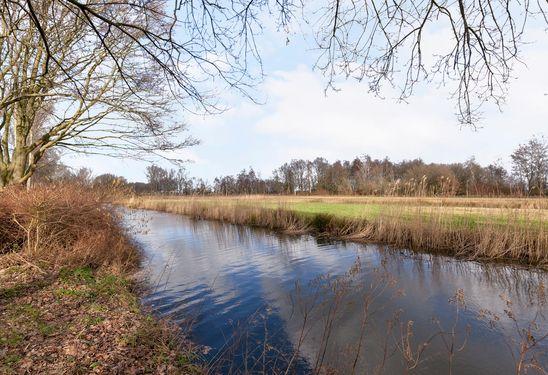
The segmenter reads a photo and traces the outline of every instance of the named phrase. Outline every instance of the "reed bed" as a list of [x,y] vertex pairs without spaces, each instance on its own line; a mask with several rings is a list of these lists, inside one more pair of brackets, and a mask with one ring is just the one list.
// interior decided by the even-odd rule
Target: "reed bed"
[[[515,261],[542,268],[548,267],[548,235],[545,210],[541,208],[523,208],[528,206],[523,202],[521,208],[510,208],[515,202],[504,208],[500,206],[493,212],[494,207],[454,206],[444,209],[434,205],[420,205],[406,204],[403,199],[397,204],[383,204],[373,210],[364,209],[364,214],[360,215],[337,208],[329,212],[329,202],[322,202],[322,210],[308,209],[298,205],[312,198],[270,198],[263,200],[259,197],[230,198],[224,197],[189,198],[134,197],[123,202],[128,207],[162,211],[185,215],[199,219],[218,220],[231,223],[262,227],[293,233],[311,233],[322,236],[355,241],[383,243],[402,248],[440,253],[469,259],[484,260]],[[545,201],[539,201],[536,207],[543,206]]]
[[191,199],[195,201],[213,201],[216,203],[237,201],[240,203],[260,204],[271,203],[322,203],[353,204],[366,205],[371,204],[417,206],[456,207],[472,207],[481,209],[492,208],[517,209],[535,209],[548,210],[548,197],[467,197],[463,196],[449,197],[439,197],[419,196],[413,197],[391,196],[355,196],[333,195],[270,195],[252,194],[254,195],[223,196],[219,195],[213,196],[199,196],[185,197],[164,195],[160,197],[156,196],[147,196],[148,199],[176,200],[187,199]]

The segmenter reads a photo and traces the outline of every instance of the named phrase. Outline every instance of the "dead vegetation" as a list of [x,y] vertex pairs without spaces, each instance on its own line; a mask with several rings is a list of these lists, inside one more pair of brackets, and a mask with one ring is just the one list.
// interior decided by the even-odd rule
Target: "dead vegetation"
[[4,189],[0,194],[0,253],[16,252],[30,259],[46,264],[48,268],[88,266],[96,268],[108,266],[114,267],[121,271],[128,270],[138,264],[139,255],[135,248],[130,245],[113,212],[105,206],[105,194],[73,186],[53,185],[27,191],[16,188]]
[[232,223],[264,227],[271,229],[292,232],[311,232],[321,235],[357,241],[386,243],[401,248],[407,248],[412,250],[437,252],[469,259],[490,260],[505,260],[516,261],[544,268],[548,265],[548,234],[543,216],[537,217],[532,213],[524,212],[508,209],[491,216],[471,214],[459,215],[453,214],[449,215],[443,210],[425,208],[421,206],[413,208],[402,204],[389,206],[368,217],[349,216],[293,210],[291,205],[280,204],[276,206],[263,205],[256,199],[254,204],[221,198],[194,199],[190,198],[171,199],[139,197],[126,200],[125,204],[130,207],[156,210],[188,215],[195,218],[219,220]]
[[202,371],[195,364],[197,351],[176,328],[165,322],[159,322],[140,308],[137,292],[138,283],[133,276],[138,266],[140,255],[137,249],[131,244],[114,211],[106,202],[104,193],[84,189],[73,186],[49,186],[30,190],[6,189],[0,192],[0,373],[155,373],[196,373]]

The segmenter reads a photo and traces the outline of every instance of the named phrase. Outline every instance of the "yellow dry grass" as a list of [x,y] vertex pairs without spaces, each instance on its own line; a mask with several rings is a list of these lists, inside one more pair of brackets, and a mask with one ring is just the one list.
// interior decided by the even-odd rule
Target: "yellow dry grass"
[[513,260],[544,267],[548,264],[547,199],[505,198],[426,198],[374,197],[237,196],[233,197],[135,197],[124,202],[127,206],[183,214],[198,218],[221,220],[231,223],[253,225],[294,232],[314,232],[318,234],[347,239],[385,243],[400,247],[438,252],[472,259]]

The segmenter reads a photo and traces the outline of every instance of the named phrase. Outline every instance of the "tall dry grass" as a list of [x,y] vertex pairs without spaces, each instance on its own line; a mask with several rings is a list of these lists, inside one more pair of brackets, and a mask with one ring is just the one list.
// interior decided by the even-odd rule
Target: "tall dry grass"
[[[235,201],[252,203],[277,203],[281,202],[290,203],[329,203],[352,204],[372,204],[391,205],[449,207],[467,208],[490,209],[494,208],[507,209],[533,209],[548,210],[548,198],[544,197],[476,197],[472,196],[442,197],[413,197],[391,196],[370,196],[348,195],[270,195],[255,194],[251,195],[231,195],[223,196],[219,195],[211,196],[189,196],[194,200],[209,200],[213,199],[217,202],[228,202]],[[140,196],[147,199],[176,200],[187,199],[188,197],[163,195],[155,196]]]
[[96,268],[104,266],[113,267],[124,270],[136,265],[139,258],[138,252],[129,242],[112,208],[107,203],[109,197],[103,192],[96,191],[73,185],[48,185],[34,188],[28,191],[17,187],[7,188],[0,191],[0,253],[14,253],[49,267],[75,267],[88,266]]
[[311,214],[299,213],[283,207],[271,208],[259,205],[240,204],[236,202],[220,198],[217,205],[214,198],[208,200],[180,199],[169,199],[137,197],[124,201],[128,207],[162,211],[186,215],[199,219],[211,219],[237,224],[256,226],[296,233],[311,232],[320,235],[357,241],[385,243],[401,248],[406,248],[419,251],[431,251],[470,259],[493,260],[512,260],[544,268],[548,266],[548,232],[542,220],[509,210],[503,218],[499,215],[490,219],[483,218],[479,223],[476,216],[461,216],[457,221],[453,215],[447,215],[439,210],[431,210],[420,207],[412,210],[407,206],[400,205],[390,206],[374,218],[347,218],[326,214]]

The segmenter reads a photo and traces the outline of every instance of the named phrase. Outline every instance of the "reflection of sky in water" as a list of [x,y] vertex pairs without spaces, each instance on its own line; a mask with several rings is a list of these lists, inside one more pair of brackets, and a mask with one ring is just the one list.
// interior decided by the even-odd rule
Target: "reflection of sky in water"
[[[457,373],[514,373],[512,357],[504,340],[516,339],[514,326],[504,316],[505,303],[499,295],[507,295],[513,302],[512,308],[518,318],[518,324],[523,327],[538,314],[546,313],[546,306],[538,301],[538,287],[547,280],[546,273],[529,271],[514,267],[458,261],[448,257],[420,256],[376,246],[336,242],[321,242],[310,236],[285,236],[263,230],[206,221],[194,221],[171,214],[148,212],[134,212],[128,215],[128,222],[134,224],[142,220],[145,231],[138,231],[134,238],[142,245],[147,257],[146,267],[153,290],[144,300],[160,314],[171,317],[182,324],[190,315],[195,319],[191,332],[195,341],[212,348],[209,358],[230,358],[238,365],[242,365],[242,351],[259,358],[253,371],[259,371],[273,363],[274,350],[264,358],[259,355],[265,350],[261,343],[266,334],[269,343],[287,355],[291,347],[296,348],[301,336],[304,321],[302,310],[317,289],[310,283],[320,275],[343,276],[360,259],[361,269],[346,293],[336,314],[323,364],[347,372],[353,363],[359,337],[363,311],[364,290],[377,286],[380,275],[387,273],[397,281],[397,286],[385,288],[371,305],[364,343],[356,367],[359,373],[377,366],[385,355],[383,344],[388,332],[387,322],[401,308],[401,324],[412,319],[415,346],[429,338],[438,328],[431,319],[438,318],[444,329],[450,329],[455,321],[455,305],[448,302],[458,289],[463,289],[467,306],[459,315],[456,327],[458,346],[464,341],[467,324],[471,326],[471,332],[465,348],[454,356],[453,367]],[[312,368],[323,346],[324,328],[331,304],[316,306],[307,318],[306,335],[298,350]],[[416,370],[420,373],[448,372],[448,356],[440,336],[433,339]],[[384,369],[388,373],[402,371],[402,355],[390,351]],[[476,319],[480,309],[488,309],[502,317],[497,329],[490,328],[486,320]],[[536,355],[546,368],[548,346],[544,343]],[[391,335],[391,343],[401,339],[400,322],[396,322]],[[546,318],[542,316],[536,320],[540,324],[538,333],[545,334],[548,329]],[[299,298],[295,292],[296,281],[300,287]],[[301,361],[297,370],[305,371]],[[404,294],[395,296],[400,288]]]

